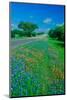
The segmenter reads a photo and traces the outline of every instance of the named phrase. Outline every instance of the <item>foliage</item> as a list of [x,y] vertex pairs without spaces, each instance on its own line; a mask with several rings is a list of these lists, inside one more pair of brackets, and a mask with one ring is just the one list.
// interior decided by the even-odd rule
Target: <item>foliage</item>
[[37,35],[43,35],[45,33],[43,32],[38,32]]
[[25,33],[23,31],[16,29],[12,30],[11,31],[11,37],[14,38],[17,36],[19,37],[24,36],[25,36]]
[[32,36],[36,37],[35,36],[38,34],[36,32],[32,32]]
[[31,37],[32,36],[32,32],[39,27],[37,25],[30,22],[20,22],[18,26],[18,28],[23,29],[23,30],[27,36]]
[[64,41],[64,25],[60,26],[58,26],[54,29],[49,31],[49,33],[48,33],[50,37],[54,38],[61,41]]

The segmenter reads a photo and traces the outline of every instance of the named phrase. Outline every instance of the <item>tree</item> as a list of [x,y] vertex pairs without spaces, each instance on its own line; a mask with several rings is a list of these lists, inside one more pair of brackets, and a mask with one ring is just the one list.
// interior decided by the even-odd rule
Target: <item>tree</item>
[[13,29],[12,31],[11,29],[11,37],[14,38],[17,36],[17,37],[21,37],[25,35],[23,31],[17,29]]
[[45,32],[38,32],[37,35],[41,35],[45,34]]
[[63,41],[64,41],[64,25],[60,26],[57,26],[54,30],[50,30],[48,34],[49,34],[49,36],[58,40]]
[[62,26],[60,26],[56,28],[54,32],[57,34],[57,39],[63,41],[64,41],[64,25]]
[[37,25],[30,22],[20,22],[18,26],[18,28],[22,29],[27,36],[31,37],[32,36],[32,32],[39,27]]
[[53,38],[55,37],[54,30],[52,28],[50,31],[49,29],[48,35]]

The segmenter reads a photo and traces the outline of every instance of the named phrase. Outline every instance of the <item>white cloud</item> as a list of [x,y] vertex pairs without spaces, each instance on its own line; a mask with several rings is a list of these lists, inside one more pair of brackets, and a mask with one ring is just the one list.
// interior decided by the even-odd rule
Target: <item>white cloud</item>
[[47,19],[43,20],[43,24],[44,23],[48,24],[52,22],[52,19],[50,18],[45,18]]
[[31,18],[33,18],[32,14],[30,17]]

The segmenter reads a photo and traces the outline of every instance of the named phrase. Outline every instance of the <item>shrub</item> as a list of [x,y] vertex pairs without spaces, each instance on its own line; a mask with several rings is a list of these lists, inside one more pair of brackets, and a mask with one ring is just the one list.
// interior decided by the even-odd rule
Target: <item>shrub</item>
[[58,26],[54,29],[49,31],[49,33],[48,33],[50,37],[54,38],[61,41],[64,41],[64,25],[60,26]]
[[11,37],[14,38],[17,36],[18,37],[26,36],[25,35],[25,33],[23,31],[16,29],[12,30],[11,31]]

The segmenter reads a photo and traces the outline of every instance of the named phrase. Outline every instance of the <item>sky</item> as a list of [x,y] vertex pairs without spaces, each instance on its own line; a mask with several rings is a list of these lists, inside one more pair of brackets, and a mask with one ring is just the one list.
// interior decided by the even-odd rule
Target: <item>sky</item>
[[39,28],[38,31],[46,31],[55,27],[58,25],[60,25],[64,24],[64,6],[62,5],[54,5],[40,4],[31,4],[27,3],[29,4],[23,3],[19,3],[14,2],[10,3],[10,18],[11,28],[13,29],[17,28],[17,26],[20,22],[24,21],[25,22],[31,22],[37,24]]

